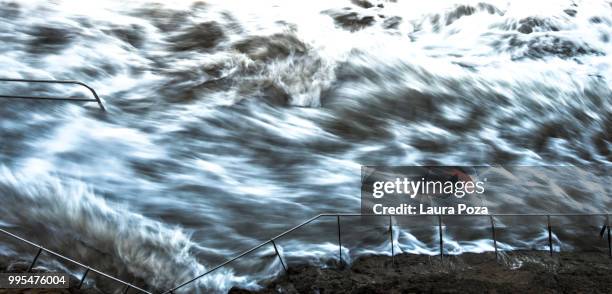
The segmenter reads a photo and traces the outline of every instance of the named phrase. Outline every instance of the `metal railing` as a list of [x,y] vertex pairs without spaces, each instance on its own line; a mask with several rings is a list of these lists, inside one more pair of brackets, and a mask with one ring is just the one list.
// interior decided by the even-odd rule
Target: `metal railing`
[[[393,236],[393,217],[437,217],[437,225],[439,233],[440,259],[444,259],[444,249],[443,218],[454,217],[485,217],[490,219],[490,225],[496,260],[499,259],[496,231],[495,217],[510,217],[517,216],[522,217],[531,216],[536,217],[538,216],[547,218],[548,247],[551,257],[554,253],[553,244],[553,228],[551,218],[556,217],[587,216],[590,217],[605,217],[605,222],[599,234],[602,239],[607,230],[608,255],[612,259],[612,246],[610,216],[608,213],[589,214],[498,214],[476,215],[396,215],[374,214],[351,214],[328,213],[315,216],[288,230],[283,232],[264,242],[246,251],[181,284],[161,293],[164,294],[171,294],[180,289],[229,264],[267,245],[271,245],[285,272],[287,271],[287,266],[277,247],[276,240],[289,234],[323,217],[332,217],[336,218],[338,238],[338,246],[339,250],[338,255],[340,263],[343,264],[342,250],[341,217],[388,217],[391,247],[391,258],[394,265],[395,248]],[[143,293],[152,294],[152,292],[147,291],[127,282],[121,280],[103,272],[90,267],[21,237],[0,228],[0,232],[22,242],[39,249],[27,270],[31,271],[38,259],[41,253],[45,252],[79,266],[85,270],[77,287],[81,288],[89,272],[93,272],[107,278],[119,283],[125,286],[123,294],[131,289],[135,289]]]
[[56,84],[68,84],[79,85],[89,90],[92,94],[94,98],[75,98],[53,97],[32,96],[28,95],[10,95],[0,94],[0,98],[17,99],[47,100],[65,101],[84,102],[96,102],[99,106],[102,111],[106,111],[106,110],[101,100],[96,92],[93,88],[82,82],[74,80],[48,80],[26,79],[22,79],[0,78],[0,82],[10,82],[33,83]]
[[476,215],[397,215],[375,214],[349,214],[327,213],[317,215],[290,229],[230,259],[187,281],[162,293],[165,294],[172,294],[176,291],[229,264],[269,244],[273,247],[275,254],[278,258],[285,272],[287,272],[287,266],[279,252],[275,241],[280,238],[318,219],[325,217],[335,217],[337,221],[338,243],[339,250],[338,255],[340,263],[343,264],[342,253],[341,222],[341,217],[388,217],[391,247],[391,253],[392,263],[394,263],[394,248],[395,246],[392,232],[393,228],[393,217],[437,217],[438,221],[440,259],[444,259],[443,217],[486,217],[490,219],[492,237],[496,259],[499,259],[496,231],[495,217],[530,216],[536,216],[547,217],[547,222],[548,244],[550,255],[553,256],[553,235],[551,217],[590,216],[594,217],[598,216],[607,218],[600,232],[602,239],[607,228],[608,252],[609,257],[612,258],[612,245],[610,229],[610,215],[606,213],[590,214],[498,214]]
[[92,272],[102,276],[119,283],[124,286],[123,293],[127,293],[130,289],[134,289],[139,291],[143,293],[152,294],[151,292],[147,291],[136,286],[132,284],[119,279],[112,276],[108,274],[81,263],[63,255],[30,241],[23,238],[5,230],[0,228],[0,232],[17,240],[30,245],[38,249],[37,253],[30,264],[28,268],[29,273],[34,267],[38,259],[43,252],[47,253],[85,269],[85,270],[79,281],[77,288],[80,289],[89,273]]

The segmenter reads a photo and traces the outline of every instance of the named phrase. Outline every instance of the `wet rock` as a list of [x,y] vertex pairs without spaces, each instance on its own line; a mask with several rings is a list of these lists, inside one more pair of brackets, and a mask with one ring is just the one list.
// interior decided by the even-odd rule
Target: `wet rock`
[[485,3],[479,3],[475,6],[463,5],[457,5],[453,11],[447,15],[446,20],[446,25],[449,25],[453,23],[457,20],[463,17],[472,15],[477,12],[481,11],[485,11],[490,14],[496,14],[503,15],[503,13],[493,5]]
[[32,38],[29,44],[30,46],[30,52],[35,53],[57,53],[67,47],[76,36],[76,34],[67,28],[59,28],[42,25],[31,28],[30,34]]
[[173,42],[172,49],[176,51],[206,50],[212,49],[214,47],[225,38],[222,28],[218,23],[212,21],[202,23],[192,26],[182,33],[176,36],[171,38],[171,42]]
[[475,7],[470,6],[466,5],[458,5],[447,17],[446,23],[447,25],[451,24],[458,19],[465,16],[469,16],[473,14],[477,11]]
[[301,55],[307,51],[307,46],[294,35],[286,34],[275,34],[270,36],[254,36],[238,42],[233,45],[234,49],[249,56],[252,60],[266,61],[285,58],[292,54]]
[[356,5],[363,8],[367,8],[366,9],[374,7],[374,5],[368,1],[366,0],[352,0],[351,2]]
[[542,58],[550,56],[554,56],[562,58],[571,58],[583,55],[605,55],[603,53],[591,48],[585,44],[577,43],[574,41],[554,36],[544,35],[533,39],[525,40],[517,37],[513,37],[508,41],[511,48],[519,53],[513,56],[513,60],[516,60],[524,58]]
[[527,17],[519,21],[519,26],[518,31],[524,34],[529,34],[535,31],[559,31],[559,28],[554,25],[550,24],[549,21],[540,18],[532,17]]
[[291,98],[289,94],[285,91],[273,83],[268,83],[263,89],[263,93],[262,100],[272,105],[283,106],[288,106]]
[[336,11],[326,11],[325,13],[329,14],[334,20],[337,25],[352,32],[357,31],[374,24],[375,20],[373,16],[360,15],[356,12]]
[[142,27],[138,25],[132,25],[126,28],[116,28],[108,32],[123,41],[131,45],[136,48],[140,48],[144,43],[145,38],[144,35],[144,31]]
[[599,55],[603,55],[603,53],[597,51],[584,44],[579,44],[572,41],[550,36],[543,36],[529,41],[526,46],[528,47],[526,55],[533,58],[540,58],[552,55],[563,58],[569,58],[577,56],[590,54]]
[[392,16],[394,17],[387,18],[383,23],[383,27],[386,29],[397,29],[402,21],[402,17],[396,16]]
[[597,24],[602,23],[602,19],[599,17],[592,17],[589,21],[592,23]]
[[503,15],[503,12],[493,5],[486,3],[480,2],[482,3],[478,3],[477,6],[480,10],[485,10],[490,14],[496,14]]
[[574,9],[565,9],[564,12],[568,15],[572,17],[575,17],[577,13],[578,12]]
[[612,286],[612,282],[609,278],[610,264],[600,253],[562,253],[554,260],[547,256],[545,252],[525,251],[511,253],[510,258],[521,260],[521,266],[515,269],[510,263],[498,262],[493,254],[489,253],[476,254],[468,253],[457,256],[445,256],[444,263],[440,263],[439,259],[422,255],[404,254],[396,255],[394,265],[388,256],[365,256],[356,259],[349,269],[340,269],[335,266],[323,268],[305,265],[290,267],[287,274],[267,282],[262,289],[255,291],[233,288],[229,293],[395,293],[607,293]]

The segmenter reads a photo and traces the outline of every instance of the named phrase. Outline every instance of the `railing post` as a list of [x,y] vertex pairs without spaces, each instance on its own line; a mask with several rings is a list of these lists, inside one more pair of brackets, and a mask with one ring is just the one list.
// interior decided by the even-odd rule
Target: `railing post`
[[439,238],[440,252],[440,256],[441,262],[443,259],[443,255],[444,245],[443,240],[442,221],[442,217],[443,216],[439,215],[438,216],[439,225],[438,223],[439,231]]
[[87,266],[86,270],[83,275],[78,285],[77,289],[81,289],[82,286],[90,270],[89,266],[88,268]]
[[392,216],[389,216],[389,229],[390,235],[391,251],[392,265],[394,265],[395,264],[394,259],[394,242],[393,229],[392,220]]
[[547,222],[548,234],[548,238],[550,254],[551,258],[553,255],[553,251],[552,234],[552,228],[550,219],[550,215],[547,215]]
[[608,254],[612,259],[612,240],[610,238],[610,217],[609,213],[606,217],[608,228]]
[[41,254],[43,250],[42,247],[39,247],[39,249],[37,253],[33,259],[27,271],[27,272],[31,272],[34,266],[37,261],[37,260]]
[[491,225],[493,244],[494,244],[495,256],[497,262],[498,260],[498,251],[496,237],[495,222],[493,216],[490,216]]
[[94,89],[87,85],[83,83],[79,82],[80,85],[83,86],[89,90],[90,90],[93,95],[99,106],[103,112],[106,112],[106,110],[100,98]]
[[339,261],[341,265],[343,263],[342,256],[342,251],[341,234],[340,219],[340,215],[337,215],[337,225],[338,235],[339,253]]
[[280,262],[285,272],[287,272],[287,269],[277,248],[277,247],[273,239],[272,238],[271,242],[273,246],[277,256],[278,256]]
[[126,286],[124,289],[123,294],[127,294],[130,289],[130,287],[131,286],[127,285]]

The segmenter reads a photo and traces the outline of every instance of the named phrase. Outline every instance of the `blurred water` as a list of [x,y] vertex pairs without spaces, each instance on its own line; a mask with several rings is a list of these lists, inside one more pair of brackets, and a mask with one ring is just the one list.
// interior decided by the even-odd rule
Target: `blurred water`
[[[602,212],[610,206],[611,125],[610,38],[612,31],[612,4],[607,1],[439,1],[416,4],[411,1],[372,1],[372,8],[358,1],[166,1],[159,3],[140,1],[62,1],[0,2],[0,65],[4,77],[82,80],[97,89],[109,111],[101,114],[94,105],[0,100],[0,163],[1,225],[129,280],[141,279],[147,288],[166,289],[312,216],[323,212],[358,212],[360,165],[569,165],[579,168],[571,184],[540,185],[536,193],[516,196],[510,188],[487,200],[492,212]],[[319,262],[336,254],[334,227],[321,226],[306,234],[313,240],[287,240],[281,248],[288,259]],[[223,270],[202,281],[198,288],[224,292],[233,285],[255,287],[256,280],[279,272],[277,261],[270,257],[260,274]],[[417,232],[406,228],[394,234],[402,251],[436,254],[435,230],[416,238]],[[30,92],[59,95],[87,95],[72,87],[3,85],[0,90],[6,93]],[[456,247],[453,252],[492,250],[486,235]],[[525,242],[504,247],[537,246],[539,237],[519,228],[510,235]],[[350,256],[389,250],[384,235],[380,241],[354,249]],[[357,232],[347,238],[384,234],[383,226],[368,232]],[[14,251],[2,249],[3,255],[17,255]]]

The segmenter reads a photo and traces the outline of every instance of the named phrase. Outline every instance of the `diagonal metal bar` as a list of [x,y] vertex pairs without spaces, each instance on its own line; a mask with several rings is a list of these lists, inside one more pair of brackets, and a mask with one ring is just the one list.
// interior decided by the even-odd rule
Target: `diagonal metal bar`
[[173,293],[179,289],[184,287],[221,268],[244,256],[249,254],[266,245],[272,241],[270,240],[275,240],[296,230],[304,226],[321,217],[321,215],[317,215],[290,229],[250,249],[222,263],[199,275],[171,289],[164,291],[163,294],[169,294]]
[[143,293],[153,294],[148,291],[112,276],[99,270],[94,269],[61,254],[46,248],[40,245],[0,228],[0,233],[6,235],[31,246],[36,247],[41,249],[41,253],[44,252],[83,268],[87,270],[87,272],[93,272],[106,278],[112,280],[125,286],[128,286]]
[[77,289],[81,289],[83,285],[90,270],[89,266],[87,269],[86,267],[86,271],[83,274],[77,287]]
[[29,267],[28,268],[27,272],[31,272],[35,265],[35,264],[43,251],[43,249],[39,247],[39,248]]
[[274,240],[271,240],[271,242],[275,251],[276,255],[277,255],[280,262],[285,272],[287,272],[287,267],[285,265],[281,256]]

